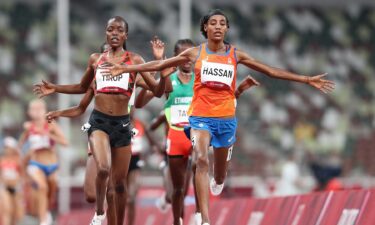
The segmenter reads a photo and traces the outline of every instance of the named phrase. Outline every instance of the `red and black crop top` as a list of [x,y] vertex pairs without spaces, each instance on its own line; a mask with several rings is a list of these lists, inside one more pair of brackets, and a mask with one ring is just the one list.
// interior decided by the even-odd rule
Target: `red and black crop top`
[[[108,57],[109,52],[105,52],[100,55],[98,62],[96,66],[95,77],[95,93],[114,93],[123,94],[130,97],[133,91],[136,75],[135,77],[135,73],[124,73],[120,75],[113,77],[109,75],[103,75],[100,68],[97,68],[103,63],[108,61],[109,55]],[[125,51],[121,58],[120,63],[130,65],[133,63],[130,61],[129,52]]]

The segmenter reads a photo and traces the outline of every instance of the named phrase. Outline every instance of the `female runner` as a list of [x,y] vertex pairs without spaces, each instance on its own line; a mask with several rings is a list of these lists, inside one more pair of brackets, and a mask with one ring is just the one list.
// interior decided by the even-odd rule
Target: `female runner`
[[[30,102],[29,105],[28,114],[32,120],[24,123],[24,131],[20,138],[19,145],[22,147],[27,141],[29,145],[29,151],[26,157],[28,159],[27,174],[30,178],[32,183],[31,185],[35,192],[35,197],[37,200],[37,204],[36,204],[38,217],[40,224],[47,225],[52,224],[52,218],[49,209],[53,204],[57,190],[57,181],[56,172],[58,168],[58,160],[55,148],[55,143],[63,145],[67,145],[67,141],[63,133],[58,124],[54,123],[49,124],[45,119],[46,109],[46,103],[42,100],[38,99]],[[31,204],[35,204],[33,200]]]
[[1,212],[0,217],[0,221],[2,225],[16,225],[21,219],[24,213],[23,207],[21,188],[23,174],[21,154],[18,149],[17,142],[14,138],[10,137],[6,137],[4,140],[4,150],[3,155],[0,156],[0,196],[1,204],[0,208]]
[[[187,193],[187,189],[189,185],[190,176],[189,157],[191,156],[192,150],[191,142],[187,139],[183,131],[183,127],[188,124],[188,120],[187,111],[190,105],[193,94],[193,88],[194,76],[192,64],[189,62],[179,66],[177,71],[169,77],[173,88],[172,92],[166,94],[167,99],[164,108],[165,117],[169,125],[167,141],[167,147],[168,163],[173,186],[172,197],[172,207],[175,225],[182,224],[182,220],[184,205],[184,198]],[[194,43],[189,39],[181,39],[175,44],[174,55],[176,56],[187,49],[193,47]],[[257,81],[249,76],[243,81],[242,81],[235,93],[236,93],[236,99],[244,91],[254,85],[258,85]],[[148,103],[153,97],[152,93],[146,90],[142,90],[138,96],[136,102],[136,106],[142,107]],[[196,210],[195,219],[197,224],[201,223],[200,216],[199,204],[196,204]],[[193,166],[193,173],[195,173],[195,163]]]
[[125,72],[156,71],[190,62],[195,64],[194,69],[195,75],[193,99],[188,112],[191,129],[191,139],[194,149],[197,153],[197,166],[195,179],[197,188],[198,199],[202,215],[203,224],[209,224],[208,207],[209,198],[208,189],[209,185],[208,168],[208,148],[211,144],[214,149],[214,177],[210,184],[212,194],[221,194],[228,163],[231,157],[232,147],[236,139],[235,134],[237,123],[235,116],[236,103],[235,98],[235,85],[237,64],[241,64],[274,78],[300,82],[305,83],[326,93],[334,89],[334,82],[323,79],[324,74],[311,77],[299,75],[294,73],[268,66],[256,60],[241,50],[225,42],[224,38],[229,28],[229,20],[221,10],[212,10],[202,18],[200,26],[203,35],[208,41],[199,46],[188,49],[177,56],[168,59],[149,62],[144,64],[128,66],[108,63],[102,66],[102,74],[115,76]]
[[[95,76],[95,107],[89,120],[90,125],[88,130],[90,146],[92,149],[98,172],[96,176],[96,212],[91,222],[92,225],[101,225],[105,218],[104,205],[105,194],[108,194],[107,200],[108,205],[114,204],[116,209],[114,214],[108,216],[116,218],[109,218],[109,224],[122,225],[124,220],[126,201],[127,201],[126,184],[127,176],[131,155],[131,138],[130,119],[128,109],[128,103],[134,87],[134,83],[140,87],[152,90],[157,97],[163,94],[165,86],[165,79],[161,78],[158,85],[153,77],[146,73],[141,73],[142,79],[134,73],[125,73],[116,78],[102,75],[98,66],[109,61],[124,64],[137,64],[145,62],[140,55],[127,51],[123,47],[128,35],[128,23],[121,17],[116,16],[108,21],[106,29],[106,40],[110,47],[107,52],[100,54],[96,53],[91,55],[89,61],[86,71],[79,84],[69,85],[57,85],[43,81],[43,84],[39,84],[35,86],[34,91],[41,97],[55,92],[62,93],[85,93],[89,87]],[[110,189],[106,192],[109,175],[112,189]],[[113,199],[115,202],[108,202]]]

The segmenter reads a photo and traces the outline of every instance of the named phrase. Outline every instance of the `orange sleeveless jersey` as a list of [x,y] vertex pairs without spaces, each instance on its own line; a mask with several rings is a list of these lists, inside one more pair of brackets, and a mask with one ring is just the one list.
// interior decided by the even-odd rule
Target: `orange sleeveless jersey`
[[194,93],[188,113],[190,116],[209,117],[226,117],[235,115],[236,103],[235,93],[237,69],[237,61],[235,53],[236,48],[231,45],[225,54],[218,54],[210,51],[208,48],[206,42],[200,45],[200,51],[195,63],[194,70],[195,74],[194,89]]

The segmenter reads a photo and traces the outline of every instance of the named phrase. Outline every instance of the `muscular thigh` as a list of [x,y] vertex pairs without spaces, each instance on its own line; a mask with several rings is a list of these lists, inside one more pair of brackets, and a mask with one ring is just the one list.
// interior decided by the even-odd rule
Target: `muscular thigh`
[[211,137],[209,131],[205,130],[201,130],[191,129],[191,140],[193,148],[193,149],[197,155],[198,159],[202,154],[207,154],[209,145],[210,145],[210,139]]
[[112,151],[112,159],[111,176],[114,180],[118,180],[123,179],[127,176],[131,157],[131,146],[129,145],[130,146],[125,146],[116,148],[112,148],[111,153]]
[[95,130],[90,134],[89,141],[92,152],[95,160],[99,166],[103,166],[103,164],[109,166],[111,163],[111,149],[108,134],[103,131],[99,130]]

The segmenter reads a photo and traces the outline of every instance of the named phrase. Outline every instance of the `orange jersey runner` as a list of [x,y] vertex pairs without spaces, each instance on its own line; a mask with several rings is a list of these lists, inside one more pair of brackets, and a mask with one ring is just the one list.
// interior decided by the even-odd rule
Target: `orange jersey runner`
[[235,93],[237,70],[237,61],[235,53],[236,48],[230,45],[227,46],[227,51],[222,54],[215,53],[210,51],[206,43],[200,45],[200,51],[194,66],[195,77],[194,86],[194,95],[188,113],[191,116],[206,117],[231,117],[235,115],[236,103]]

